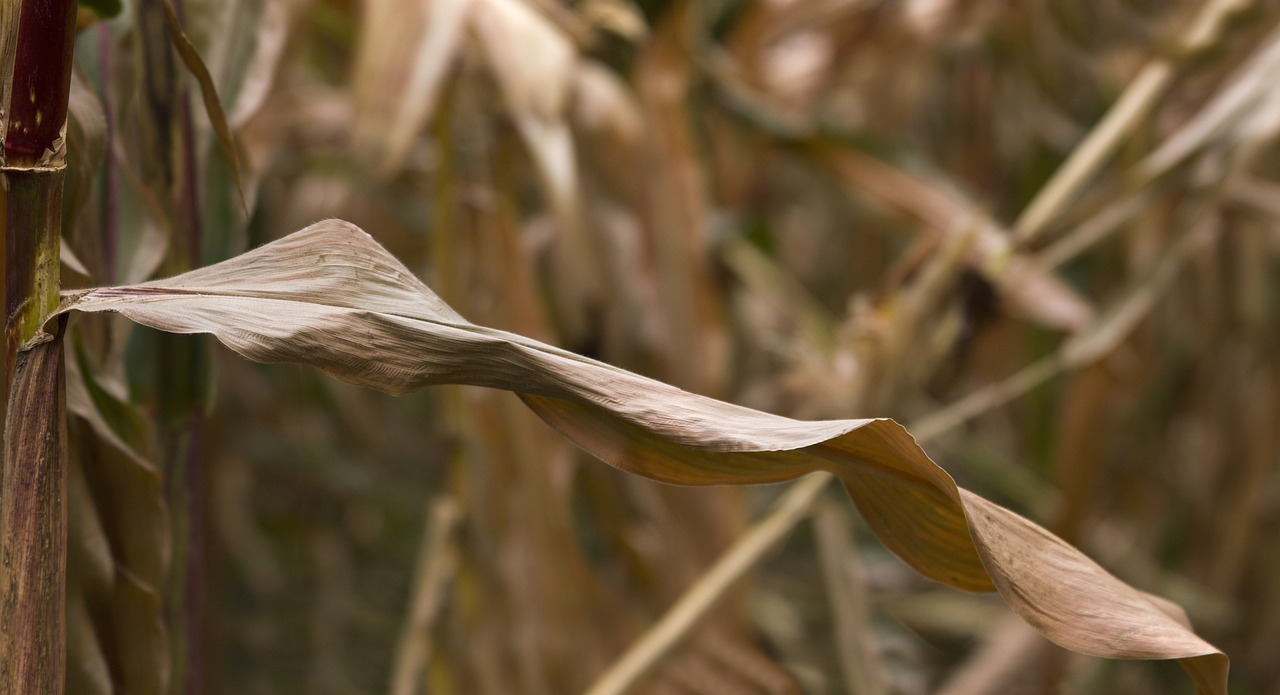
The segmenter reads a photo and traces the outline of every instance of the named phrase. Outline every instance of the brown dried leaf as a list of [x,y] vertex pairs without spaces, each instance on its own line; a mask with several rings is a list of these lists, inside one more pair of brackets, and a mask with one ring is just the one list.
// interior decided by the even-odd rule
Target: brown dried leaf
[[1114,658],[1179,659],[1204,693],[1225,693],[1227,657],[1188,628],[1185,616],[1170,603],[1131,588],[1040,526],[958,487],[944,470],[932,462],[903,427],[889,419],[798,421],[706,398],[521,336],[467,323],[364,232],[343,221],[326,221],[223,263],[168,279],[138,285],[66,293],[61,311],[116,311],[153,328],[180,333],[210,333],[246,358],[264,362],[297,362],[316,366],[343,380],[397,394],[436,384],[461,383],[515,391],[544,420],[586,450],[618,468],[661,481],[686,485],[749,484],[789,480],[820,470],[837,475],[881,541],[925,576],[958,588],[980,591],[998,590],[1013,609],[1049,639],[1082,653]]

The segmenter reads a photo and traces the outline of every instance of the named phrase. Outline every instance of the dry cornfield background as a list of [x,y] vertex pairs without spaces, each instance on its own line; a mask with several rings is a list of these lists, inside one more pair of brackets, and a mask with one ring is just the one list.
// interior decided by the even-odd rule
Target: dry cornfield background
[[0,505],[0,693],[166,693],[1190,693],[1280,693],[1280,377],[1274,357],[1280,342],[1280,4],[1259,1],[623,0],[3,0],[0,4],[0,136],[3,140],[7,407]]

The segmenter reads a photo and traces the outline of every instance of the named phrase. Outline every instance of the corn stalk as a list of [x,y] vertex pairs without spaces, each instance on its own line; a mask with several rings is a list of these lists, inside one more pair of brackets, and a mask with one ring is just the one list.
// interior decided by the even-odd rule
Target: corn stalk
[[0,509],[0,631],[0,691],[11,693],[62,693],[64,681],[65,653],[66,473],[63,371],[61,355],[61,329],[52,338],[41,331],[45,319],[58,307],[59,260],[66,124],[77,3],[73,0],[9,0],[0,11],[4,17],[0,53],[3,151],[5,241],[6,441]]

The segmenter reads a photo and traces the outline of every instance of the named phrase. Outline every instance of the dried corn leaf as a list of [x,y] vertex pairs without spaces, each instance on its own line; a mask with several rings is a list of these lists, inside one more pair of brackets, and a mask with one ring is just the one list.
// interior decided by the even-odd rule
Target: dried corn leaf
[[881,541],[926,577],[966,590],[998,590],[1015,611],[1054,642],[1083,653],[1115,658],[1180,659],[1203,693],[1225,693],[1227,658],[1193,633],[1179,608],[1127,585],[1036,524],[957,487],[949,474],[932,462],[905,429],[889,419],[802,422],[709,399],[517,335],[467,323],[367,235],[348,223],[328,220],[223,263],[168,279],[136,285],[65,293],[62,311],[115,311],[147,326],[178,333],[210,333],[246,358],[266,362],[297,362],[316,366],[343,380],[397,394],[436,384],[461,383],[515,391],[543,419],[585,449],[618,468],[661,481],[687,485],[744,484],[784,481],[824,469],[837,475]]

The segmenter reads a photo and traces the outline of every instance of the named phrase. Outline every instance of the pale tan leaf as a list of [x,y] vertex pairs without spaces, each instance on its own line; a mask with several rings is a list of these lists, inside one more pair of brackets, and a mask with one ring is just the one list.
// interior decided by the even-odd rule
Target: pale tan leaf
[[426,0],[410,3],[375,0],[367,5],[356,63],[354,84],[357,112],[355,131],[356,146],[367,153],[384,173],[392,173],[401,165],[416,135],[434,113],[447,72],[458,50],[473,0]]
[[585,60],[578,64],[575,76],[576,82],[574,91],[573,112],[575,122],[588,132],[595,133],[628,147],[634,146],[641,139],[644,129],[644,119],[637,101],[623,81],[610,69],[598,62]]
[[551,426],[597,457],[619,468],[657,480],[684,485],[752,484],[789,480],[820,470],[837,475],[879,539],[924,576],[966,590],[998,590],[1012,608],[1051,640],[1083,653],[1107,657],[1181,659],[1203,692],[1225,693],[1227,657],[1192,632],[1169,606],[1123,583],[1061,540],[1031,522],[958,487],[898,423],[885,419],[798,421],[702,397],[521,336],[471,324],[456,314],[370,237],[348,223],[328,220],[226,262],[168,279],[131,286],[65,293],[62,311],[116,311],[146,325],[175,333],[210,333],[246,358],[267,362],[292,361],[316,366],[343,380],[397,394],[444,382],[513,390]]
[[[558,211],[565,211],[576,205],[577,177],[572,138],[566,120],[577,52],[570,38],[549,20],[519,0],[479,0],[473,15],[473,27],[490,69],[499,85],[511,115],[534,159],[552,201]],[[563,225],[572,212],[559,212]],[[565,226],[574,227],[576,222],[571,221]]]
[[587,0],[581,4],[579,12],[583,20],[591,25],[613,33],[631,42],[640,42],[648,37],[649,31],[642,11],[630,0]]
[[577,52],[570,38],[545,17],[520,0],[477,0],[478,6],[473,15],[473,26],[489,66],[493,72],[508,106],[514,114],[548,120],[561,119],[567,103]]
[[474,0],[477,4],[471,15],[471,28],[488,69],[499,86],[508,113],[531,157],[555,226],[554,260],[557,269],[551,291],[566,333],[579,339],[588,331],[590,303],[605,292],[606,282],[599,264],[592,258],[599,246],[584,224],[575,140],[569,124],[570,98],[578,61],[577,49],[568,32],[552,18],[558,14],[552,8],[534,9],[545,4],[520,0]]

